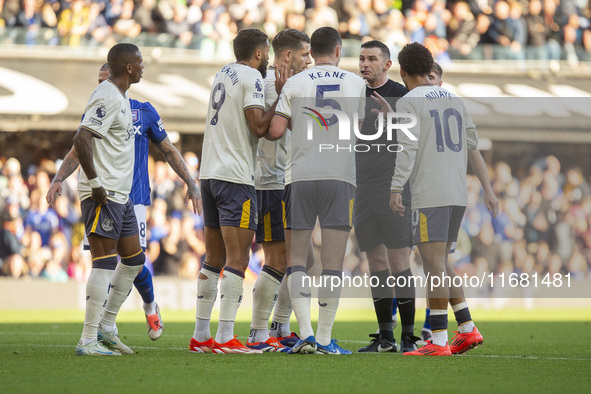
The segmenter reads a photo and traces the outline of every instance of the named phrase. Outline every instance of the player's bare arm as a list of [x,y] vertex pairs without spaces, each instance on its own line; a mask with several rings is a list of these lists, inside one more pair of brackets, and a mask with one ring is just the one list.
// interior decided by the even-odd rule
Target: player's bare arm
[[246,119],[251,133],[254,137],[259,138],[265,137],[268,134],[271,121],[275,113],[275,109],[279,99],[279,96],[283,87],[289,76],[293,75],[293,71],[290,71],[287,64],[283,63],[279,69],[275,69],[275,77],[276,75],[275,87],[278,97],[267,111],[260,108],[252,108],[245,111]]
[[171,167],[183,181],[187,184],[188,188],[185,197],[185,207],[187,207],[190,200],[192,203],[194,213],[202,214],[201,199],[199,189],[196,182],[192,177],[188,168],[184,160],[176,148],[172,143],[168,137],[167,137],[156,146],[164,156],[166,160]]
[[[75,151],[82,167],[88,179],[92,180],[98,177],[94,166],[93,157],[92,138],[94,138],[92,134],[87,130],[83,129],[79,129],[73,140]],[[101,186],[92,189],[91,199],[97,204],[107,204],[107,195],[105,189]]]
[[493,217],[493,218],[497,216],[499,208],[498,201],[492,189],[487,169],[486,164],[479,150],[468,150],[468,161],[472,169],[478,178],[484,190],[485,194],[484,198],[485,204],[488,210]]
[[62,194],[62,190],[61,183],[66,179],[77,169],[80,164],[74,147],[72,147],[64,159],[57,173],[53,179],[47,194],[46,199],[49,205],[52,206],[54,205],[56,197],[56,193],[60,195]]

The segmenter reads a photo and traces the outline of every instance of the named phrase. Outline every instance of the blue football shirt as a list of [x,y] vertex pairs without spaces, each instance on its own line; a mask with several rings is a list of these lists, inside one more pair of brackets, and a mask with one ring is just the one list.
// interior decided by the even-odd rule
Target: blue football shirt
[[135,160],[133,182],[130,197],[135,205],[139,204],[144,205],[150,205],[150,185],[148,171],[148,162],[149,142],[158,144],[168,137],[159,114],[151,104],[147,102],[143,103],[136,100],[130,99],[131,108],[133,120],[133,126],[135,138]]

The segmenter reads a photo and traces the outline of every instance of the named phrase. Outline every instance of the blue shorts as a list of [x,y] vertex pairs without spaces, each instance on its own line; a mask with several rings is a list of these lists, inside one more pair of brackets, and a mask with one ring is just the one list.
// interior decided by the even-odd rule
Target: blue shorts
[[[404,217],[402,217],[392,211],[389,205],[390,199],[390,184],[378,188],[370,186],[358,185],[356,194],[355,207],[354,227],[360,250],[364,252],[370,251],[383,244],[389,249],[397,249],[405,247],[410,247],[412,244],[411,227],[411,211],[409,208],[405,209]],[[402,194],[402,202],[406,207],[410,207],[410,191],[407,183]]]
[[85,225],[85,233],[87,236],[94,234],[104,237],[117,240],[123,237],[133,236],[138,234],[138,226],[133,204],[130,198],[125,204],[121,204],[110,201],[106,204],[97,205],[90,197],[81,202],[81,209],[83,218]]
[[346,182],[335,180],[324,180],[322,181],[300,181],[287,185],[283,194],[283,200],[285,204],[285,228],[297,230],[312,230],[315,226],[317,217],[321,228],[329,228],[350,231],[352,224],[355,193],[355,186]]
[[255,240],[257,243],[277,241],[284,241],[283,201],[282,202],[283,190],[257,190],[258,217],[262,219],[258,223]]
[[442,206],[444,207],[423,208],[417,209],[412,211],[412,240],[413,244],[417,244],[427,242],[456,242],[466,206]]
[[234,183],[211,179],[203,179],[201,183],[202,200],[204,215],[204,225],[213,228],[218,228],[222,226],[236,227],[256,230],[258,221],[257,212],[257,203],[256,192],[254,186]]

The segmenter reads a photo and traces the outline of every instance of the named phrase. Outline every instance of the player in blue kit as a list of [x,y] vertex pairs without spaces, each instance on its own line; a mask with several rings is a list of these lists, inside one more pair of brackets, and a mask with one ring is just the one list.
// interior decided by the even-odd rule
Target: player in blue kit
[[[188,206],[188,200],[192,200],[194,211],[200,210],[199,203],[200,196],[197,185],[180,154],[169,140],[161,119],[158,113],[150,103],[143,103],[136,100],[129,99],[132,115],[135,140],[135,158],[133,182],[130,197],[133,202],[139,229],[140,245],[145,251],[146,245],[146,207],[150,205],[150,186],[147,168],[148,164],[148,150],[150,141],[156,145],[173,169],[185,182],[188,186],[185,202]],[[149,337],[154,341],[161,337],[163,326],[158,305],[154,300],[154,295],[151,272],[144,266],[134,281],[134,285],[142,297]],[[61,183],[79,167],[79,160],[73,147],[65,158],[59,170],[54,178],[47,194],[47,201],[51,206],[55,201],[56,193],[61,194]],[[99,84],[109,77],[109,67],[108,63],[101,67],[98,80]],[[85,248],[88,243],[85,239]]]

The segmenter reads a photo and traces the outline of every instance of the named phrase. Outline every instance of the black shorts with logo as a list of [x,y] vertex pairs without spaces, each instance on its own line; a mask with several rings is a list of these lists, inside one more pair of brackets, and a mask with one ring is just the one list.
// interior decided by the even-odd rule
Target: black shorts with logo
[[138,234],[138,226],[133,203],[130,198],[125,204],[120,204],[109,200],[107,204],[97,205],[90,197],[81,202],[81,206],[82,214],[85,225],[85,232],[87,236],[94,234],[104,237],[117,240],[123,237],[132,236]]

